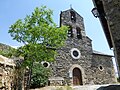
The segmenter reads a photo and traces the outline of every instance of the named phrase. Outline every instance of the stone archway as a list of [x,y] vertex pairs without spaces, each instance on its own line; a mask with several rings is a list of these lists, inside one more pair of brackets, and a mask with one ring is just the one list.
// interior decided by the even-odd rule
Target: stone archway
[[78,68],[74,68],[73,71],[73,85],[83,85],[82,78],[81,70]]
[[[69,76],[71,79],[70,78],[71,84],[71,85],[84,85],[85,81],[85,79],[84,79],[86,76],[84,72],[84,70],[80,65],[76,64],[74,64],[74,66],[73,64],[69,70]],[[77,79],[75,82],[75,77]],[[76,84],[74,83],[76,82]]]

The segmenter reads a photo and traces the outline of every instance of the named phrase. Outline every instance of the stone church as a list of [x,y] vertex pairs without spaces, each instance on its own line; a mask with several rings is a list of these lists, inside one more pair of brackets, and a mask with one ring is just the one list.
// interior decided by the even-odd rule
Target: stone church
[[[102,53],[93,50],[92,45],[92,40],[87,36],[86,36],[84,24],[83,17],[80,16],[75,10],[71,8],[71,9],[64,11],[61,12],[60,17],[60,26],[65,25],[69,26],[70,28],[68,31],[68,37],[66,41],[66,45],[63,47],[57,50],[58,54],[55,61],[52,63],[43,62],[44,65],[48,66],[52,69],[53,73],[53,74],[49,79],[50,82],[48,83],[51,85],[86,85],[107,84],[114,83],[116,82],[114,69],[112,61],[112,57],[113,56]],[[49,65],[46,65],[47,64]]]

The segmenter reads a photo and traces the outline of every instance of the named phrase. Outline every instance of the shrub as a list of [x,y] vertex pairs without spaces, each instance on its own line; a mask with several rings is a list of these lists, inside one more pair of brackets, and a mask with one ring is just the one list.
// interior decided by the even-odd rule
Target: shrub
[[39,63],[35,63],[32,69],[31,83],[31,86],[29,87],[34,88],[44,87],[48,82],[48,78],[51,73],[50,69],[46,68],[42,65]]

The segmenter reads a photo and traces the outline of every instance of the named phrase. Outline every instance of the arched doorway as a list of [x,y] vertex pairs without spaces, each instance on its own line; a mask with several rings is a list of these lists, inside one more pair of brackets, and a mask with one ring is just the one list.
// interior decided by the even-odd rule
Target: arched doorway
[[73,85],[83,85],[82,81],[82,77],[81,70],[78,68],[74,68],[73,71]]

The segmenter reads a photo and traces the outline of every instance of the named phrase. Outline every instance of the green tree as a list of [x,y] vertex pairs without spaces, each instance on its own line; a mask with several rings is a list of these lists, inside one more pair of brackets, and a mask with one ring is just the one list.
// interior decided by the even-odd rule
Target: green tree
[[48,78],[50,74],[51,75],[50,69],[45,67],[39,63],[34,63],[34,65],[32,69],[32,74],[31,78],[32,76],[31,81],[31,88],[36,88],[45,86],[48,82]]
[[[24,44],[25,45],[17,49],[17,55],[20,56],[24,57],[24,61],[23,65],[24,67],[28,66],[30,69],[30,78],[31,78],[32,69],[31,69],[33,66],[33,62],[40,62],[44,60],[47,61],[53,61],[56,54],[55,48],[61,48],[59,47],[63,46],[66,39],[68,27],[64,26],[58,28],[56,24],[53,21],[52,16],[53,12],[49,9],[45,7],[47,6],[43,6],[40,8],[35,8],[34,13],[33,11],[31,15],[27,15],[23,20],[21,19],[18,20],[10,27],[9,32],[12,38],[17,41]],[[32,79],[28,80],[30,81]]]

